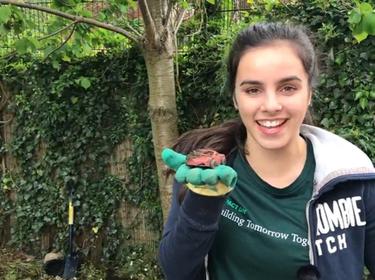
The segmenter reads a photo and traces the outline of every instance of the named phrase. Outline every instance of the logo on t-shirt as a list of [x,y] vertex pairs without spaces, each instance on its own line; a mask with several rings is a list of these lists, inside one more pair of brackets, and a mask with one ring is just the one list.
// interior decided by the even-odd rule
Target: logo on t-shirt
[[288,240],[301,246],[304,247],[308,246],[308,239],[306,236],[302,236],[296,233],[291,232],[287,233],[275,230],[269,230],[266,226],[255,223],[247,216],[248,210],[229,198],[225,201],[225,206],[221,213],[222,216],[233,223],[238,227],[253,231],[263,235],[266,235],[271,238],[275,239],[284,240]]

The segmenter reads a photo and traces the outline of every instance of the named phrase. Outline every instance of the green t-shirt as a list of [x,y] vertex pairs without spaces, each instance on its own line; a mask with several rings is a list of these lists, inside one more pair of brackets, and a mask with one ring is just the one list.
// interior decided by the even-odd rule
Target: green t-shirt
[[281,189],[275,188],[265,182],[253,171],[243,155],[239,152],[234,159],[233,168],[238,172],[238,182],[235,189],[228,198],[221,213],[219,228],[212,248],[210,252],[208,267],[211,280],[240,280],[244,279],[265,280],[290,280],[297,279],[296,274],[299,267],[309,263],[306,212],[306,205],[312,194],[315,161],[311,143],[307,140],[307,158],[303,170],[298,178],[288,187]]

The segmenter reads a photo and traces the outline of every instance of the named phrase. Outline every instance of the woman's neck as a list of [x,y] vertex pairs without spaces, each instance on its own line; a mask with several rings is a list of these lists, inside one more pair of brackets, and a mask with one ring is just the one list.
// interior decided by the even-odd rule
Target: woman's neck
[[302,171],[305,164],[307,154],[306,141],[300,136],[296,140],[288,145],[288,146],[281,149],[265,149],[254,143],[246,143],[247,153],[246,157],[248,162],[255,172],[266,182],[276,188],[285,188],[295,181]]

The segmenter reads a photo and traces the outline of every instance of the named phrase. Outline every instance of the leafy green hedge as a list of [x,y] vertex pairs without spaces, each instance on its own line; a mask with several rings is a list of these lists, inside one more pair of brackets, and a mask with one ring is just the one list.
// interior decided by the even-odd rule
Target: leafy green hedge
[[[19,172],[11,171],[2,175],[1,203],[7,210],[15,213],[17,220],[12,236],[12,242],[18,246],[35,253],[40,249],[41,232],[50,229],[50,224],[57,235],[54,245],[58,248],[63,247],[66,240],[66,222],[67,192],[64,186],[67,181],[73,179],[76,183],[74,201],[76,207],[78,234],[84,231],[91,233],[82,250],[88,254],[96,239],[97,230],[105,236],[103,256],[103,260],[110,260],[117,256],[120,244],[126,239],[116,218],[120,201],[125,200],[147,211],[151,226],[159,233],[161,225],[161,218],[151,140],[151,130],[147,114],[147,80],[145,76],[145,68],[141,57],[137,51],[131,49],[121,54],[100,54],[95,57],[71,63],[66,63],[57,67],[48,62],[35,61],[26,57],[15,57],[2,66],[1,80],[6,81],[12,94],[12,99],[9,110],[14,112],[16,124],[13,143],[1,149],[15,156],[20,167]],[[134,154],[126,163],[130,178],[125,182],[118,178],[109,174],[108,168],[110,155],[117,144],[121,142],[128,138],[134,145]],[[7,197],[11,190],[17,191],[17,199],[14,205]]]

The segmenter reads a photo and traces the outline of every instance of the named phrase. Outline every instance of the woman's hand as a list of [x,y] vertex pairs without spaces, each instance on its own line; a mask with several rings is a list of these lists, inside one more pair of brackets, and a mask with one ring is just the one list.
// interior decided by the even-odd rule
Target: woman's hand
[[191,167],[186,164],[187,156],[176,152],[171,149],[167,148],[162,151],[162,159],[168,167],[176,171],[175,178],[178,182],[185,184],[192,191],[199,194],[209,196],[221,196],[226,194],[234,188],[237,181],[237,174],[235,170],[229,166],[221,164],[212,168],[206,167]]

